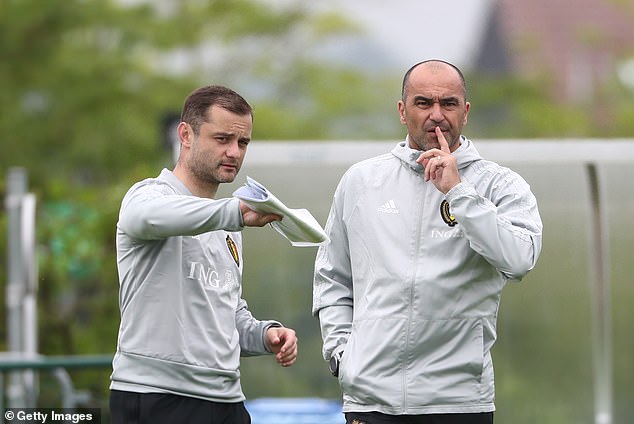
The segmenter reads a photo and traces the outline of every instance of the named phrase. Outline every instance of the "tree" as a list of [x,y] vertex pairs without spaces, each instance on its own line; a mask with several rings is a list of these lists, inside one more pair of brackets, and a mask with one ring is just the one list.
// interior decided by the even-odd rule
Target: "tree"
[[[231,43],[236,47],[253,40],[285,41],[299,25],[307,25],[312,17],[298,7],[274,9],[254,0],[226,1],[194,1],[133,2],[64,0],[42,2],[38,0],[6,0],[0,6],[0,82],[4,90],[0,102],[0,129],[3,151],[0,162],[2,168],[18,165],[26,167],[33,181],[38,183],[55,177],[68,178],[87,184],[108,182],[138,166],[139,162],[156,163],[166,159],[166,152],[158,147],[162,138],[160,122],[164,114],[179,109],[185,94],[200,84],[200,80],[222,82],[228,79],[217,76],[201,78],[199,65],[196,61],[216,44]],[[217,49],[222,66],[216,68],[230,76],[231,70],[242,63],[237,55],[222,57],[222,49]],[[188,57],[180,72],[177,65],[180,57]]]

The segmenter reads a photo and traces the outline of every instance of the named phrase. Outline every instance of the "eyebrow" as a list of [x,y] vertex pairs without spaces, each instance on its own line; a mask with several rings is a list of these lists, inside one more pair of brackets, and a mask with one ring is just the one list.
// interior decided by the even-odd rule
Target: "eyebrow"
[[[230,137],[234,137],[236,136],[236,132],[230,131],[216,131],[212,133],[213,136],[217,136]],[[240,139],[247,138],[245,139],[250,139],[247,137],[241,137]]]
[[[417,95],[413,96],[413,102],[420,101],[420,100],[433,103],[435,100],[432,98],[427,97],[422,95]],[[441,103],[449,101],[456,101],[456,102],[460,103],[460,98],[457,96],[448,96],[438,99],[439,103]]]
[[[234,132],[220,132],[216,134],[219,135],[221,135],[227,137],[227,138],[231,138],[236,136],[236,133]],[[248,143],[252,140],[251,139],[250,137],[241,136],[243,137],[238,137],[238,142],[245,143],[245,142]]]

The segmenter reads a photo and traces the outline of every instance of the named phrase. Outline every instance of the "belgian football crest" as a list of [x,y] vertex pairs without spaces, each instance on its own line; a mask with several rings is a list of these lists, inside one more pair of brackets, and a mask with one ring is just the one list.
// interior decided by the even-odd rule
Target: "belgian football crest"
[[440,213],[443,220],[449,227],[453,227],[458,224],[455,218],[450,212],[449,204],[447,200],[443,200],[440,205]]
[[239,258],[238,250],[236,245],[229,235],[227,235],[226,240],[226,241],[229,251],[235,262],[238,266],[240,265]]

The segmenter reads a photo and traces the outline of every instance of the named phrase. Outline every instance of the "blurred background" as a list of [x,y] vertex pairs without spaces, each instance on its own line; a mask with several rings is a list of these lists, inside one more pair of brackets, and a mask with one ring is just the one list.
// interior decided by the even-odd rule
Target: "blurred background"
[[[17,305],[10,264],[21,256],[12,249],[12,178],[18,177],[23,191],[33,194],[35,206],[33,308],[36,334],[28,348],[44,357],[77,359],[67,367],[78,407],[102,407],[106,423],[110,367],[106,360],[115,352],[119,316],[114,234],[120,200],[131,184],[173,166],[174,124],[186,95],[200,85],[224,84],[239,92],[255,106],[254,140],[239,178],[220,193],[228,197],[249,175],[267,186],[291,207],[306,207],[324,225],[336,183],[351,162],[385,152],[405,136],[396,111],[403,73],[420,59],[439,58],[453,62],[465,71],[472,108],[464,135],[486,146],[492,160],[501,148],[498,159],[521,173],[536,193],[545,226],[544,249],[537,267],[520,285],[510,285],[504,292],[498,325],[500,337],[493,351],[496,373],[497,423],[634,423],[634,294],[632,253],[634,249],[634,196],[631,152],[634,139],[634,3],[630,0],[446,0],[442,2],[361,0],[305,2],[298,0],[1,0],[0,9],[0,191],[5,199],[0,219],[0,283],[0,363],[16,347],[10,314]],[[282,370],[269,358],[247,358],[242,361],[243,386],[248,399],[306,398],[339,401],[341,392],[322,358],[318,322],[310,315],[314,248],[293,248],[273,230],[245,230],[244,296],[257,318],[277,318],[299,332],[301,357],[295,366]],[[37,407],[59,407],[64,401],[53,366],[22,377],[35,382]],[[16,406],[16,382],[6,372],[2,381],[4,405]],[[595,149],[583,158],[571,159],[586,146]],[[608,157],[623,148],[623,161]]]

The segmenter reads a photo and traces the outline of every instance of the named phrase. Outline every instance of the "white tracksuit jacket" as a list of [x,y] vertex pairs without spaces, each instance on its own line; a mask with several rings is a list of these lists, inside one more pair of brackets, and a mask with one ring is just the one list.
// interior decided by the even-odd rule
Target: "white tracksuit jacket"
[[328,360],[334,351],[344,351],[338,379],[343,391],[344,411],[377,411],[388,414],[473,413],[494,411],[494,376],[490,352],[496,338],[496,322],[501,291],[508,280],[520,280],[535,265],[541,249],[542,225],[535,198],[526,182],[515,172],[482,158],[470,140],[462,137],[460,146],[453,154],[457,161],[462,182],[444,195],[430,182],[425,182],[422,166],[414,162],[422,152],[408,148],[406,142],[400,142],[390,153],[355,164],[343,176],[336,190],[326,229],[331,241],[318,250],[315,266],[313,312],[320,319],[324,358]]
[[239,366],[240,356],[270,354],[265,345],[264,333],[268,327],[281,325],[275,321],[259,321],[252,316],[241,296],[243,267],[241,230],[243,226],[238,199],[208,199],[195,196],[169,170],[164,169],[158,178],[149,178],[134,185],[123,198],[117,228],[117,256],[120,285],[119,301],[121,320],[110,388],[123,391],[171,393],[219,402],[239,402],[245,399],[241,388]]

